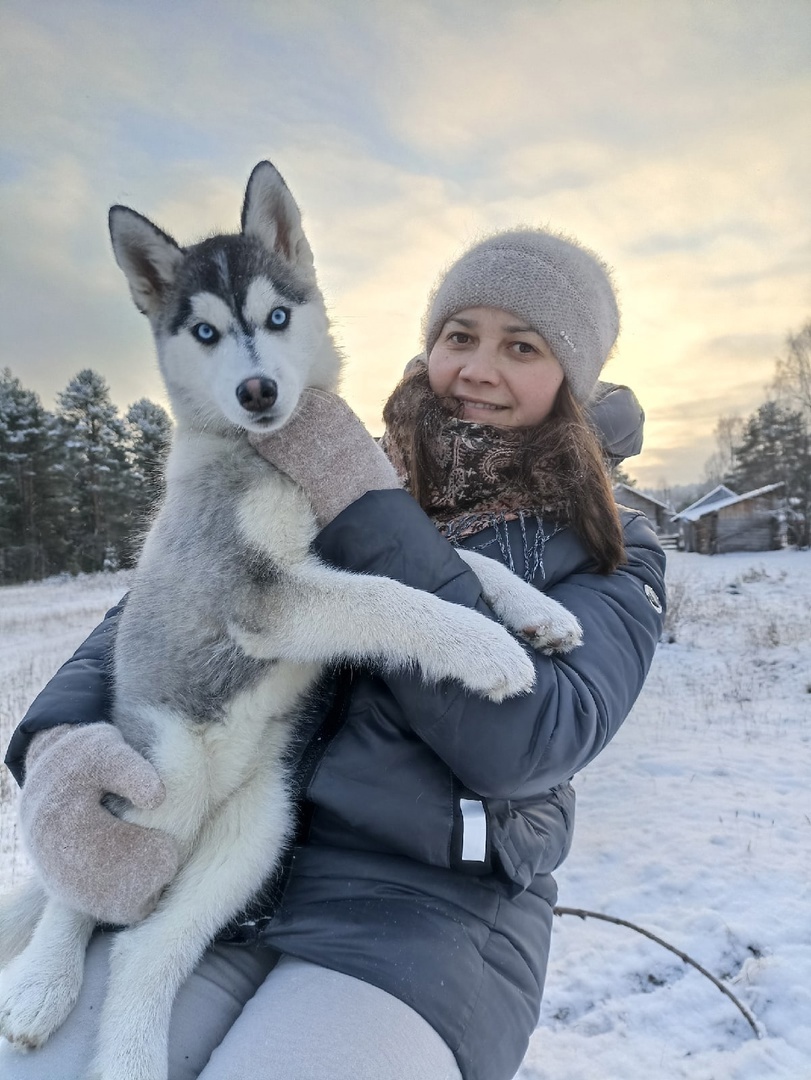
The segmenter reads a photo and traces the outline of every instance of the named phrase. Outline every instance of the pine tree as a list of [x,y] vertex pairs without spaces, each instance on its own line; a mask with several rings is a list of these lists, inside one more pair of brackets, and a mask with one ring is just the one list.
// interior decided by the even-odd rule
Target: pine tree
[[767,401],[745,422],[740,440],[734,448],[734,456],[729,479],[733,488],[741,493],[780,481],[788,483],[792,469],[791,453],[798,431],[799,416],[773,401]]
[[790,517],[792,540],[804,545],[808,544],[811,515],[811,429],[802,412],[786,408],[774,401],[767,401],[745,422],[741,440],[735,447],[734,462],[728,481],[735,491],[742,493],[781,481]]
[[86,368],[76,376],[59,396],[57,414],[58,429],[64,450],[63,470],[70,492],[70,513],[66,530],[72,550],[71,570],[88,572],[118,568],[125,556],[125,540],[132,526],[128,494],[129,464],[127,457],[127,431],[110,398],[109,389],[104,379],[94,371]]
[[791,514],[789,522],[789,533],[799,545],[806,548],[811,546],[811,465],[809,447],[811,436],[811,319],[804,324],[799,333],[787,335],[785,353],[777,362],[775,385],[779,401],[802,416],[804,424],[804,435],[797,438],[799,457],[798,461],[796,493],[797,507]]
[[155,507],[162,497],[164,488],[164,467],[170,444],[172,431],[172,420],[164,408],[146,399],[140,399],[129,407],[125,418],[129,441],[128,455],[130,468],[130,504],[134,530],[133,545],[148,524]]
[[625,484],[630,487],[636,487],[637,481],[630,476],[625,469],[623,463],[618,463],[611,468],[610,473],[610,478],[613,484]]
[[59,515],[62,495],[59,472],[56,466],[57,446],[54,437],[54,418],[42,406],[36,394],[25,389],[7,367],[0,374],[0,580],[7,582],[37,579],[62,569],[66,546]]

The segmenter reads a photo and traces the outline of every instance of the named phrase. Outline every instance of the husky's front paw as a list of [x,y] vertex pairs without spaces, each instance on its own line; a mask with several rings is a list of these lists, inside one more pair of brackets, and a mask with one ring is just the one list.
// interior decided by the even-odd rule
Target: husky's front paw
[[508,698],[529,693],[534,687],[536,675],[534,666],[527,656],[522,651],[518,657],[512,657],[501,664],[501,675],[482,690],[483,696],[492,701],[498,703]]
[[11,963],[0,978],[0,1034],[18,1049],[26,1050],[38,1048],[62,1025],[74,1006],[81,988],[82,972],[57,972],[32,965],[29,958],[22,954]]
[[534,649],[548,655],[558,652],[567,653],[582,644],[582,628],[577,618],[563,606],[545,596],[546,605],[538,618],[531,619],[517,631]]
[[582,643],[582,631],[578,620],[559,603],[529,583],[522,580],[501,564],[476,552],[459,551],[462,557],[479,577],[485,598],[502,624],[528,641],[535,649],[548,655],[554,652],[568,652]]
[[469,637],[464,647],[465,667],[463,674],[457,676],[467,688],[495,702],[499,702],[507,698],[527,693],[533,688],[535,681],[535,669],[531,660],[517,642],[498,624],[489,622],[476,614],[476,619],[484,622],[484,627],[478,626],[476,632]]

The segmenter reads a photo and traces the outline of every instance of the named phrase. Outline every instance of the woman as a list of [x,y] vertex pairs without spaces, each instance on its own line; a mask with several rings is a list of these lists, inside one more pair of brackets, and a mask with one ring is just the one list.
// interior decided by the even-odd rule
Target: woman
[[[472,248],[450,268],[431,297],[425,321],[425,361],[414,362],[386,405],[386,450],[408,491],[398,490],[382,451],[340,399],[312,391],[282,434],[257,441],[257,451],[306,489],[322,527],[316,545],[323,559],[350,570],[383,574],[489,614],[476,579],[453,549],[460,544],[492,555],[575,612],[584,629],[583,645],[566,656],[534,656],[538,679],[533,693],[497,704],[466,695],[457,685],[426,686],[407,673],[385,678],[370,670],[338,672],[314,712],[296,764],[301,810],[297,844],[271,895],[230,932],[230,940],[213,947],[178,998],[173,1016],[170,1075],[173,1080],[243,1078],[359,1080],[508,1080],[517,1070],[538,1017],[557,891],[551,874],[567,855],[572,837],[574,794],[568,780],[600,751],[623,722],[644,682],[662,626],[664,557],[645,518],[615,508],[598,443],[583,411],[618,334],[618,309],[606,267],[577,244],[542,230],[499,233]],[[104,674],[116,608],[37,700],[13,738],[7,760],[19,779],[26,770],[21,806],[34,858],[87,894],[94,910],[146,912],[174,870],[170,845],[157,833],[126,826],[98,807],[100,793],[111,790],[144,801],[161,799],[156,774],[104,721],[108,690]],[[99,933],[89,951],[85,987],[73,1015],[44,1048],[26,1057],[0,1050],[4,1077],[83,1076],[103,989],[108,934]],[[599,404],[613,435],[633,439],[635,424],[617,429],[616,393]]]

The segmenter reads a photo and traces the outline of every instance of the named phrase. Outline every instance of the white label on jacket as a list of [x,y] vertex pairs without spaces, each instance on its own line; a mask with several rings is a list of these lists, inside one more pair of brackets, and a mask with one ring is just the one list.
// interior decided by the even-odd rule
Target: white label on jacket
[[461,857],[463,861],[484,862],[486,858],[487,842],[487,824],[485,810],[483,805],[479,800],[460,799],[460,805],[463,828]]

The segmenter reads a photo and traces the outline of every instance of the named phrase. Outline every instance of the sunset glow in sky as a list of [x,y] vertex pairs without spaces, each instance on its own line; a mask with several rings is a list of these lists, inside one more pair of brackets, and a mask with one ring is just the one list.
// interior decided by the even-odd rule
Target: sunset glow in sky
[[648,414],[645,450],[627,468],[644,486],[698,480],[714,447],[712,431],[721,413],[747,415],[762,401],[785,336],[811,318],[811,5],[805,0],[555,0],[434,0],[349,0],[142,2],[5,0],[0,15],[0,224],[4,255],[0,277],[0,359],[50,406],[77,370],[90,366],[104,374],[121,409],[142,395],[164,401],[147,323],[135,310],[108,246],[106,208],[117,201],[137,208],[185,244],[213,231],[236,229],[245,182],[255,162],[268,157],[280,169],[302,209],[338,340],[347,356],[344,392],[372,431],[379,434],[381,406],[406,362],[419,350],[419,328],[427,294],[439,271],[482,232],[523,223],[571,233],[614,265],[623,314],[623,334],[604,376],[633,385]]

